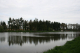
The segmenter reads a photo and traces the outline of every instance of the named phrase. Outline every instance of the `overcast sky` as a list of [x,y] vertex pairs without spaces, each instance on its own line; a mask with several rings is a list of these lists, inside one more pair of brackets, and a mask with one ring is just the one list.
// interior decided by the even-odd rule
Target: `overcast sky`
[[73,24],[78,23],[80,24],[80,0],[0,0],[0,21],[5,21],[6,23],[9,19],[9,17],[14,18],[16,19],[21,17],[26,20],[28,20],[32,19],[32,20],[36,18],[38,18],[40,21],[40,19],[43,20],[44,19],[45,20],[49,20],[54,22],[55,21],[62,23],[62,22],[67,23],[73,23],[71,24],[75,23]]

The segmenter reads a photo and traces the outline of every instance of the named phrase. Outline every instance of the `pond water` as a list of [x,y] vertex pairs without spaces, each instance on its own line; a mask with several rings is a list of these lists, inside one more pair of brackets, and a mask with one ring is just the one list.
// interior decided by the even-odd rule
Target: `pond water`
[[32,32],[3,32],[5,33],[0,33],[0,53],[41,53],[50,49],[54,48],[56,46],[60,46],[64,45],[67,41],[71,41],[72,40],[76,37],[80,36],[80,32],[34,32],[36,33]]

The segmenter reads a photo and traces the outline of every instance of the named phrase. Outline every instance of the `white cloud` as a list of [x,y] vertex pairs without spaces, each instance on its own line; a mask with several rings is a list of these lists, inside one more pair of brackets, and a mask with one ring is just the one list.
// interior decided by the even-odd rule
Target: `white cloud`
[[14,18],[18,18],[22,17],[27,20],[34,19],[35,18],[47,20],[55,21],[67,23],[80,23],[79,21],[80,15],[80,0],[0,0],[0,20],[5,20],[6,22],[9,18],[10,17]]

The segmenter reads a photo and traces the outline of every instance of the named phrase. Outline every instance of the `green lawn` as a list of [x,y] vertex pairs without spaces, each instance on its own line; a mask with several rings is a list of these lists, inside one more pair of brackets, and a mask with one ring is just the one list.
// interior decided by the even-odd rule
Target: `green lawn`
[[43,52],[44,53],[80,53],[80,36],[71,41],[68,41],[65,45],[61,46],[57,46],[53,49]]

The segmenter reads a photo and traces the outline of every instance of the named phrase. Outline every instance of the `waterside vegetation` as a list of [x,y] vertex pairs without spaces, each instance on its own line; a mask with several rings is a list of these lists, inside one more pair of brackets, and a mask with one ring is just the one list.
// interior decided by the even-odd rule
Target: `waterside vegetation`
[[80,53],[80,36],[71,41],[68,41],[65,45],[61,46],[57,46],[54,48],[44,52],[42,53]]

